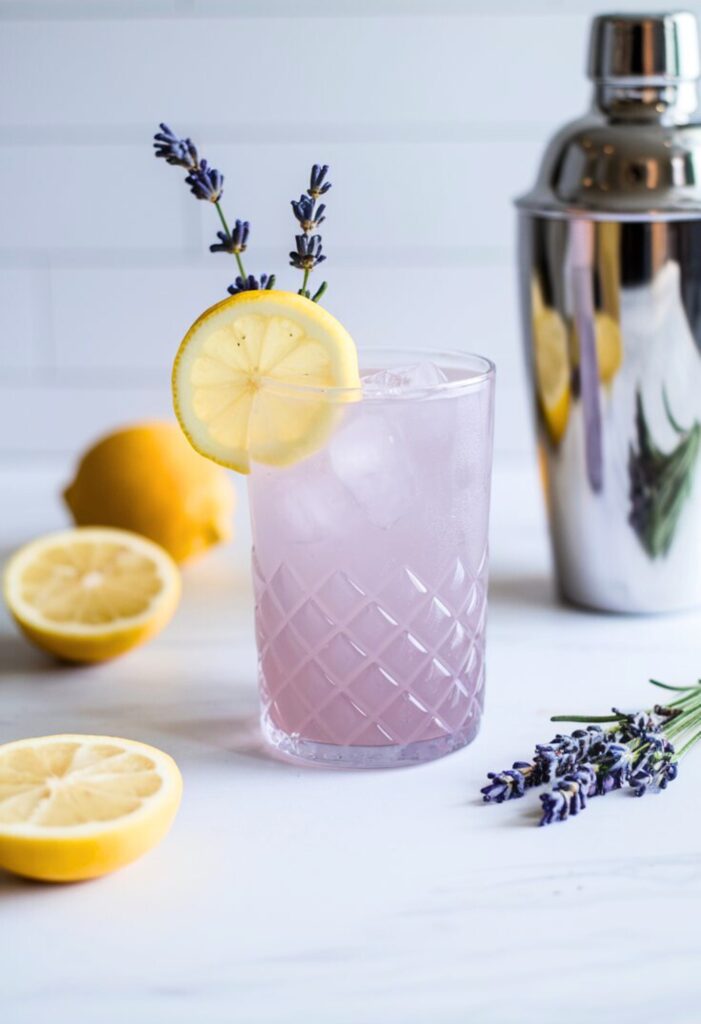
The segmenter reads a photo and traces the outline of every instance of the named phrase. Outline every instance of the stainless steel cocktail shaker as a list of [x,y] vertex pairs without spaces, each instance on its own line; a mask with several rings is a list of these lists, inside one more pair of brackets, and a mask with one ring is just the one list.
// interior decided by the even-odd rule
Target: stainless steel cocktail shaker
[[603,15],[592,22],[588,71],[594,85],[591,112],[558,131],[545,152],[535,187],[518,200],[519,267],[524,334],[537,412],[539,447],[558,579],[563,597],[582,605],[618,612],[659,612],[701,605],[701,112],[699,101],[699,52],[696,20],[689,12],[661,15]]

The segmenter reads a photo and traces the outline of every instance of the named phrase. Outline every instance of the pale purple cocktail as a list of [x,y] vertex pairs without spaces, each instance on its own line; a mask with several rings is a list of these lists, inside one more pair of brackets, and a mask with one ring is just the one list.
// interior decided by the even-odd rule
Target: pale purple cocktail
[[268,740],[281,751],[305,761],[342,767],[383,767],[421,762],[448,753],[469,742],[478,731],[483,703],[488,521],[492,452],[494,368],[485,358],[456,354],[382,352],[367,357],[362,394],[326,392],[325,399],[335,405],[331,431],[321,449],[286,469],[253,465],[249,486],[254,545],[253,562],[263,728]]

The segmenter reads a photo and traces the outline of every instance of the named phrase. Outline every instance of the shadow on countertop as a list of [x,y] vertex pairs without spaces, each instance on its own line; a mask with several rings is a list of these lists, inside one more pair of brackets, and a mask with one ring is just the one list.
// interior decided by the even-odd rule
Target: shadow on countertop
[[97,879],[68,883],[61,883],[45,882],[26,878],[6,872],[0,868],[0,905],[5,909],[11,900],[29,899],[54,893],[58,894],[68,886],[84,886]]
[[0,684],[4,677],[18,673],[24,673],[31,672],[33,677],[49,674],[55,675],[57,671],[75,670],[76,666],[62,663],[29,644],[19,632],[9,632],[0,632]]
[[546,573],[539,574],[531,573],[518,574],[495,570],[490,573],[488,599],[490,604],[518,608],[524,607],[553,610],[564,610],[566,606],[561,601],[557,593],[554,582],[550,574]]

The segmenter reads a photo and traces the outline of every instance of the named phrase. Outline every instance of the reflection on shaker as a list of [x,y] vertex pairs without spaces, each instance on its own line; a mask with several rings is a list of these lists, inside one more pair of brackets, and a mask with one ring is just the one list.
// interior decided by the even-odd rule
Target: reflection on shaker
[[532,291],[532,321],[533,355],[536,389],[540,410],[549,439],[556,446],[566,431],[570,409],[570,384],[571,376],[567,325],[558,311],[544,305],[538,283],[534,281]]
[[584,422],[585,457],[588,480],[593,491],[600,492],[603,486],[603,466],[601,412],[599,389],[599,377],[595,333],[593,291],[589,267],[574,267],[572,272],[574,316],[579,342],[579,372],[580,392]]
[[668,422],[679,437],[678,443],[669,452],[664,452],[655,444],[645,414],[641,392],[636,393],[636,443],[630,446],[629,465],[631,506],[629,520],[643,547],[651,558],[667,555],[675,538],[677,526],[684,506],[690,496],[701,440],[701,423],[697,421],[687,430],[677,423],[670,408],[667,396],[663,390],[663,403]]

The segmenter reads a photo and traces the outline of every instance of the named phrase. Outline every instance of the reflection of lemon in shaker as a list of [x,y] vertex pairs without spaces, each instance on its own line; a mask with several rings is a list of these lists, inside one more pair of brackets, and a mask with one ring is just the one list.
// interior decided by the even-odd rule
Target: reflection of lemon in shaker
[[567,327],[561,315],[553,308],[544,308],[534,313],[533,322],[533,337],[536,385],[541,408],[548,433],[553,441],[559,442],[564,434],[569,416],[570,402],[570,369],[569,365]]
[[597,360],[600,380],[605,383],[610,383],[620,369],[623,359],[623,346],[620,327],[617,321],[606,312],[596,312],[595,317],[595,331]]
[[[623,359],[623,343],[619,324],[610,314],[602,311],[597,311],[594,316],[594,327],[598,376],[601,382],[605,384],[611,383],[621,367]],[[574,359],[578,363],[580,358],[579,354],[580,348],[576,324],[573,329],[573,339]]]

